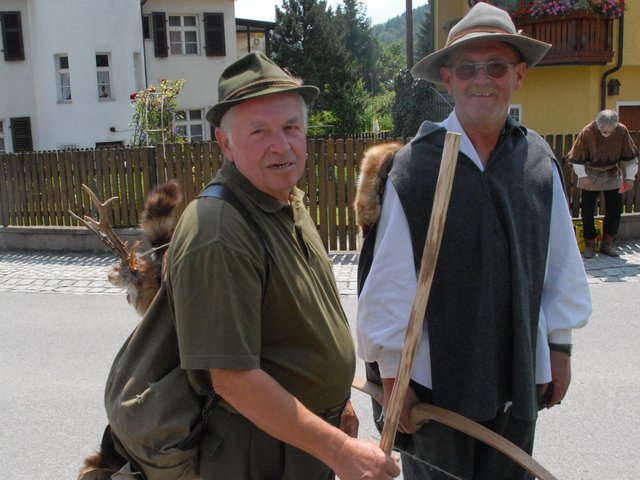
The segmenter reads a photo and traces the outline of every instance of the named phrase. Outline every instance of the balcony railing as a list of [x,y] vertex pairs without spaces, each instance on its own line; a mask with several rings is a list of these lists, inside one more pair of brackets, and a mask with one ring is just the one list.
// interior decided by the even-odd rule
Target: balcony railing
[[532,38],[552,44],[552,49],[538,65],[581,64],[605,64],[611,61],[613,57],[613,19],[601,17],[587,11],[575,11],[563,16],[556,16],[538,17],[520,20],[515,22],[518,29],[522,29],[523,33]]

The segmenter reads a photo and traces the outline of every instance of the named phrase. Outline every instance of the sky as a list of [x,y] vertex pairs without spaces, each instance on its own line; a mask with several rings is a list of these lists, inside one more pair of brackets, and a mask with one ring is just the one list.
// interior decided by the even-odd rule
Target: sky
[[[283,4],[281,0],[235,0],[236,17],[256,20],[275,21],[275,5],[279,7]],[[405,10],[407,0],[364,0],[362,2],[366,9],[366,16],[371,18],[372,25],[383,23],[387,20],[402,14]],[[341,5],[343,1],[337,0],[328,0],[328,5],[334,8],[338,5]],[[413,8],[426,4],[427,0],[413,0]]]

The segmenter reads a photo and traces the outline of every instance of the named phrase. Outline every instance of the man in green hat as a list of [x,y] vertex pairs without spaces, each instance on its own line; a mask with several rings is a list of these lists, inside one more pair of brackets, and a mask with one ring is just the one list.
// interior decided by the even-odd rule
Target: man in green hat
[[361,478],[388,478],[399,475],[399,465],[372,442],[357,439],[357,420],[349,401],[355,361],[353,342],[327,255],[305,206],[302,192],[296,186],[305,168],[307,104],[319,94],[316,87],[302,85],[261,53],[251,53],[226,68],[219,81],[219,103],[209,110],[207,118],[215,127],[215,137],[226,157],[223,166],[211,183],[222,185],[234,193],[254,219],[265,245],[265,249],[237,209],[217,197],[201,197],[190,204],[182,216],[173,237],[167,260],[167,289],[178,336],[182,368],[188,370],[193,387],[205,396],[213,389],[221,399],[210,417],[201,446],[201,476],[205,479],[330,479],[336,474],[343,480]]

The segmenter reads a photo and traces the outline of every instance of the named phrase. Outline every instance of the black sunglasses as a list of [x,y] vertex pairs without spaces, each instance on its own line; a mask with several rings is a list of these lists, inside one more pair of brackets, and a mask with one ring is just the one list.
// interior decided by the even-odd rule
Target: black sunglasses
[[448,68],[453,71],[458,79],[462,81],[467,81],[476,77],[480,68],[484,69],[487,76],[496,79],[502,78],[509,72],[509,66],[513,66],[517,62],[511,62],[511,63],[499,61],[492,61],[494,62],[478,63],[462,63],[455,67],[449,66]]

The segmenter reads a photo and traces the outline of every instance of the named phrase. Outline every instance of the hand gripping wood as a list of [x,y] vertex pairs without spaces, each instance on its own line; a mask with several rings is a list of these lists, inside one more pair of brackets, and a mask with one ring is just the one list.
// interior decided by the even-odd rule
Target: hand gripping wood
[[[411,422],[418,426],[430,420],[436,421],[468,435],[500,451],[535,477],[541,480],[558,480],[551,473],[529,455],[517,446],[503,437],[481,425],[463,416],[442,408],[426,403],[421,403],[414,406],[410,413]],[[369,395],[382,406],[383,400],[383,390],[380,386],[360,378],[355,378],[352,387]]]

